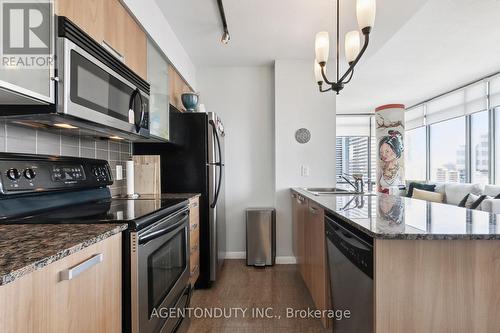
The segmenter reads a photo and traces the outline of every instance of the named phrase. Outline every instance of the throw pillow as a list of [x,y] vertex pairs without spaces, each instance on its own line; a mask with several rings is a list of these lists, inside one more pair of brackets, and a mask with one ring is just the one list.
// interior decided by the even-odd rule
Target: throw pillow
[[466,207],[467,199],[469,198],[470,194],[469,192],[463,199],[459,202],[458,207],[464,207],[464,208]]
[[471,209],[476,209],[481,206],[482,201],[486,199],[488,197],[485,195],[481,195],[479,196],[471,193],[466,196],[466,198],[467,198],[464,206],[460,206],[463,207]]
[[418,189],[427,191],[434,192],[435,190],[436,185],[432,184],[422,184],[424,183],[411,182],[409,185],[408,190],[407,197],[412,197],[413,195],[413,191],[414,189]]
[[470,207],[470,209],[477,209],[481,204],[483,200],[487,198],[487,196],[485,195],[481,195]]
[[443,202],[443,194],[441,193],[423,190],[418,189],[414,187],[412,195],[412,198],[417,199],[425,200],[427,201],[441,203]]

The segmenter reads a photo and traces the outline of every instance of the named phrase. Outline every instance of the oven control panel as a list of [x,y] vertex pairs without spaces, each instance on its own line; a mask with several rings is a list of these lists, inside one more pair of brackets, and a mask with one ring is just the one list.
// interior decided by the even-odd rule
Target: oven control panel
[[17,159],[15,154],[0,153],[0,195],[4,195],[24,193],[60,190],[66,190],[74,188],[98,188],[113,184],[111,170],[107,161],[89,159],[53,157],[45,157],[26,155],[20,155]]

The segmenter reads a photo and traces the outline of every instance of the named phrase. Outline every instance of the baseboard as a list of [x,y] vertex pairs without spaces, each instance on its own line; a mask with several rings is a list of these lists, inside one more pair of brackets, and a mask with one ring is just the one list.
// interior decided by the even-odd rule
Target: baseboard
[[[296,264],[297,262],[296,257],[292,256],[277,256],[276,259],[276,264]],[[241,259],[246,259],[246,252],[242,251],[243,252],[226,252],[226,259],[230,260]]]
[[276,257],[276,264],[282,264],[280,265],[289,264],[296,264],[297,262],[296,257],[292,256],[280,256]]
[[226,259],[246,259],[246,252],[242,251],[244,252],[226,252]]

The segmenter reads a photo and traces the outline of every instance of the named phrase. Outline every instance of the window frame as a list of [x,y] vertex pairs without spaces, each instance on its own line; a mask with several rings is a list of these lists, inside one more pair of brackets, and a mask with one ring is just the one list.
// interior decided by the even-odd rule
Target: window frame
[[[473,115],[482,112],[488,112],[488,157],[489,161],[488,176],[488,184],[495,184],[500,181],[500,172],[496,172],[497,165],[496,158],[496,152],[497,146],[495,132],[500,129],[500,124],[496,125],[496,110],[500,110],[500,106],[492,106],[490,96],[490,81],[498,76],[498,72],[497,74],[478,80],[472,83],[449,92],[465,89],[481,81],[486,81],[485,89],[486,109],[481,110],[461,116],[465,118],[465,139],[466,145],[465,149],[466,153],[465,160],[465,173],[466,177],[465,182],[469,184],[472,180],[473,164],[472,157],[472,119]],[[413,106],[407,109],[412,109],[416,107],[423,106],[423,125],[415,128],[426,127],[426,181],[431,181],[431,142],[431,128],[432,124],[427,123],[427,104],[432,101],[443,96],[443,94]],[[435,124],[453,119],[458,117],[453,117],[432,123]],[[410,130],[405,129],[405,133]]]

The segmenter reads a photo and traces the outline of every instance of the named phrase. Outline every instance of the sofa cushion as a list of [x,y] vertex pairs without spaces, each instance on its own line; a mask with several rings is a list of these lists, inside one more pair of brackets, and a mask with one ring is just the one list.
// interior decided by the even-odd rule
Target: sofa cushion
[[500,214],[500,200],[495,198],[487,197],[482,202],[479,208],[483,211],[495,214]]
[[427,184],[415,182],[411,182],[408,187],[407,196],[408,197],[412,197],[414,188],[415,189],[419,189],[427,191],[434,192],[436,185],[432,184]]
[[500,195],[500,185],[485,185],[485,187],[483,193],[484,194],[492,197],[496,197]]
[[443,194],[435,192],[422,190],[415,188],[413,192],[412,198],[417,199],[426,200],[426,201],[442,203],[443,201]]
[[451,183],[446,183],[445,188],[445,201],[449,204],[458,205],[463,198],[469,193],[476,195],[481,195],[482,187],[478,184],[473,184]]

